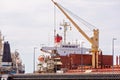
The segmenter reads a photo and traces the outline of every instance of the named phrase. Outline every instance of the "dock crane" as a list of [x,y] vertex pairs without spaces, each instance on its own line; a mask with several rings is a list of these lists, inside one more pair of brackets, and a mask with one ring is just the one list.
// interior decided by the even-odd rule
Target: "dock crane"
[[55,5],[60,9],[60,10],[69,20],[80,33],[91,43],[91,48],[90,52],[92,53],[92,68],[98,68],[98,59],[99,49],[98,51],[99,47],[99,29],[93,29],[93,35],[94,36],[90,37],[78,26],[75,22],[75,21],[72,20],[72,19],[65,11],[58,3],[52,0],[51,0],[54,4]]

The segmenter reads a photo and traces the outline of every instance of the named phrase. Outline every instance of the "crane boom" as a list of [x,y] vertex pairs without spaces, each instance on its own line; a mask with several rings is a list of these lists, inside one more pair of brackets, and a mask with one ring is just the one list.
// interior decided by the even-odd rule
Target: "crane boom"
[[52,1],[61,11],[70,21],[79,32],[92,44],[91,48],[92,56],[92,67],[94,68],[98,68],[98,54],[99,50],[98,52],[99,44],[99,30],[97,29],[93,29],[93,37],[90,37],[78,26],[72,19],[64,10],[65,9],[61,9],[63,8],[56,2],[55,2],[52,0]]
[[71,22],[77,29],[80,33],[81,31],[82,36],[83,34],[85,38],[91,43],[92,43],[92,41],[84,32],[75,22],[71,19],[72,18],[68,16],[68,15],[57,3],[52,0],[52,1],[63,13]]

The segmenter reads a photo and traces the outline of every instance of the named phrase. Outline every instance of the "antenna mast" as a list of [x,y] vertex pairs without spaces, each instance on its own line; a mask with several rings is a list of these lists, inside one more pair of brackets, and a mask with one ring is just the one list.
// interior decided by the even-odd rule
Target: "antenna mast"
[[64,19],[62,24],[59,25],[64,27],[64,44],[66,44],[66,35],[67,27],[70,26],[70,23],[66,22],[65,21]]

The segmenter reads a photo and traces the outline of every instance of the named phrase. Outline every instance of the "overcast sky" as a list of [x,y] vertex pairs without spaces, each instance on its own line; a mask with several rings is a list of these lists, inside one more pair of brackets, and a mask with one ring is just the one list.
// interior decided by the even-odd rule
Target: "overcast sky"
[[[17,49],[20,54],[24,64],[25,64],[26,68],[26,72],[32,72],[33,70],[33,53],[34,47],[37,47],[36,52],[36,64],[38,56],[42,53],[39,50],[42,45],[43,44],[47,46],[49,45],[49,46],[53,44],[53,40],[54,20],[54,6],[51,0],[0,0],[0,29],[2,33],[5,37],[5,41],[9,41],[11,47],[11,51],[13,52]],[[63,6],[68,9],[75,14],[85,20],[98,28],[100,33],[99,46],[100,48],[103,52],[103,54],[112,54],[112,38],[114,37],[118,39],[116,40],[115,41],[115,55],[119,55],[120,53],[120,26],[120,0],[55,0]],[[78,40],[78,42],[84,41],[84,47],[90,47],[90,43],[75,29],[73,25],[71,25],[72,27],[72,31],[68,30],[67,37],[67,41],[74,41]],[[62,36],[63,34],[63,30],[59,31],[60,24],[64,18],[67,22],[68,21],[58,8],[56,8],[56,29]],[[86,30],[86,34],[90,32]]]

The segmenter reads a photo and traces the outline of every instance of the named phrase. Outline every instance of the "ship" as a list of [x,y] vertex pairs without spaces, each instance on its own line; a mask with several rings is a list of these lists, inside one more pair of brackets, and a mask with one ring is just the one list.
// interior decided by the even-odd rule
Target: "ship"
[[[69,43],[71,42],[66,43],[63,41],[62,43],[62,35],[61,37],[58,33],[55,37],[55,46],[42,46],[40,50],[41,50],[43,55],[41,55],[38,57],[39,63],[37,66],[37,71],[35,72],[40,73],[65,73],[82,72],[91,71],[95,72],[95,68],[92,67],[92,55],[90,51],[90,48],[86,48],[82,46],[83,44],[84,43],[78,44],[73,43],[75,44]],[[103,55],[101,51],[98,56],[98,68],[96,69],[102,69],[99,71],[106,69],[112,69],[113,63],[113,56],[111,55]]]
[[[55,35],[54,36],[55,40],[54,38],[55,45],[53,47],[45,46],[44,46],[40,49],[43,53],[43,55],[38,57],[39,63],[37,66],[37,72],[48,72],[48,73],[53,71],[54,72],[63,72],[61,73],[68,72],[75,72],[73,71],[80,72],[85,72],[89,70],[91,71],[89,72],[95,71],[97,68],[97,71],[106,69],[110,69],[112,71],[113,66],[114,68],[113,61],[113,55],[105,55],[103,54],[101,49],[99,49],[99,29],[93,29],[93,36],[91,37],[88,36],[77,24],[68,14],[70,12],[72,14],[69,10],[65,8],[58,3],[52,0],[52,1],[54,4],[65,16],[73,25],[78,31],[79,32],[83,35],[84,38],[88,40],[89,43],[90,41],[91,47],[92,48],[87,48],[83,47],[83,42],[80,44],[75,44],[69,43],[71,42],[66,43],[66,35],[67,27],[70,25],[66,22],[64,20],[62,25],[64,28],[64,40],[63,42],[63,37],[58,34],[57,34],[54,32]],[[91,24],[87,22],[82,19],[81,19],[84,25],[85,23],[90,25],[92,25]],[[52,64],[51,67],[50,71],[49,69],[51,63]],[[47,55],[45,54],[49,54],[49,56]],[[56,31],[55,29],[54,31]]]
[[0,74],[12,74],[25,73],[25,66],[26,65],[22,64],[22,60],[21,60],[19,52],[15,50],[15,52],[11,52],[10,45],[8,41],[4,41],[4,38],[2,38],[2,35],[0,31]]

